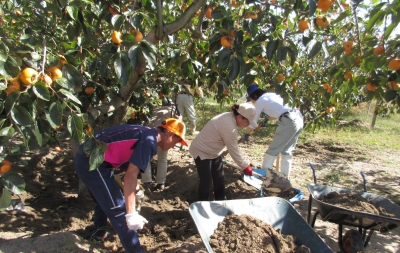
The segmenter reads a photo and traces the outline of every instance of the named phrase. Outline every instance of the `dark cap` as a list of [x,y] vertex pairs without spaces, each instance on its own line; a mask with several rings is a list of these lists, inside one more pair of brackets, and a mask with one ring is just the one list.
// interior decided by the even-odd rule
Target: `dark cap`
[[256,84],[254,83],[248,86],[246,92],[247,90],[247,102],[251,101],[250,100],[250,95],[254,92],[259,89],[259,86]]

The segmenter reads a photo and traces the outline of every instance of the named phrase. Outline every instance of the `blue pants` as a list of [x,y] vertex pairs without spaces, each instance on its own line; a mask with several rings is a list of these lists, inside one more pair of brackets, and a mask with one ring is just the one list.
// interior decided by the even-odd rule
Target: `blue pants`
[[89,190],[95,202],[94,225],[94,230],[103,230],[107,223],[107,217],[117,233],[126,252],[131,253],[142,253],[137,231],[128,229],[125,216],[126,212],[124,196],[119,186],[113,176],[114,172],[112,167],[107,163],[102,163],[96,170],[89,171],[89,158],[83,152],[83,146],[81,146],[74,162],[75,168],[79,177]]

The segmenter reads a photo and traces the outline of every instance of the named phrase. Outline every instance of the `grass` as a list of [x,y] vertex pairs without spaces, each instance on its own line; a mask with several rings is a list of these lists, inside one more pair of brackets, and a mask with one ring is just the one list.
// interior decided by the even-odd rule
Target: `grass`
[[354,145],[367,146],[374,149],[381,150],[389,149],[400,150],[400,142],[398,142],[398,137],[400,133],[400,115],[398,114],[392,115],[385,117],[378,116],[376,120],[374,128],[370,128],[373,116],[373,105],[371,110],[368,114],[368,104],[365,103],[357,107],[353,108],[346,114],[342,116],[342,121],[346,122],[345,127],[338,126],[334,127],[329,126],[319,131],[315,134],[308,132],[304,132],[300,141],[307,142],[311,139],[314,141],[318,141],[332,145],[338,142],[345,143],[350,143]]

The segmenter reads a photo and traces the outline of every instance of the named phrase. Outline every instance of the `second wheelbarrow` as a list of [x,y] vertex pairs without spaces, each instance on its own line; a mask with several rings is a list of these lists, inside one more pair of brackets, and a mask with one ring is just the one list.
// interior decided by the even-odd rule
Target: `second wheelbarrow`
[[[314,184],[308,184],[308,189],[310,193],[308,208],[307,222],[313,227],[314,226],[317,215],[320,215],[322,220],[334,223],[339,225],[339,245],[341,248],[342,240],[343,225],[357,227],[364,240],[364,247],[366,247],[374,231],[385,232],[395,228],[400,225],[400,207],[390,200],[375,194],[367,192],[365,176],[363,172],[361,172],[364,182],[364,190],[363,192],[340,188],[317,184],[317,180],[315,174],[315,169],[312,163],[309,164],[313,171]],[[321,201],[329,192],[348,193],[354,192],[359,194],[364,198],[372,202],[374,206],[383,208],[388,212],[395,215],[392,217],[380,215],[359,211],[352,210]],[[312,202],[315,202],[317,209],[311,221],[310,219],[311,215]],[[367,230],[369,230],[368,236],[366,237]]]

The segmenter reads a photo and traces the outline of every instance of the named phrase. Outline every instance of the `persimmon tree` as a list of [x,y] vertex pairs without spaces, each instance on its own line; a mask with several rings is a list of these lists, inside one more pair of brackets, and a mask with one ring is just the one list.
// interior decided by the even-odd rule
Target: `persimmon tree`
[[[135,119],[144,121],[158,100],[158,94],[171,96],[182,80],[203,87],[206,94],[221,103],[232,103],[243,97],[247,86],[256,81],[265,90],[279,93],[290,105],[299,107],[304,115],[308,128],[314,130],[328,123],[334,123],[341,113],[357,103],[374,99],[381,101],[381,106],[393,110],[395,103],[400,101],[397,84],[400,80],[399,34],[395,32],[400,20],[400,3],[395,1],[363,3],[358,1],[347,3],[342,0],[292,0],[273,1],[205,0],[182,1],[156,0],[59,0],[55,1],[5,0],[0,3],[0,129],[1,144],[4,148],[0,160],[19,149],[9,145],[17,135],[23,138],[23,148],[34,149],[47,143],[54,138],[70,138],[74,153],[79,142],[86,141],[85,150],[93,157],[91,163],[93,169],[103,160],[104,146],[93,138],[93,131],[121,123],[129,106],[135,109]],[[0,185],[12,191],[12,187],[1,177]]]

